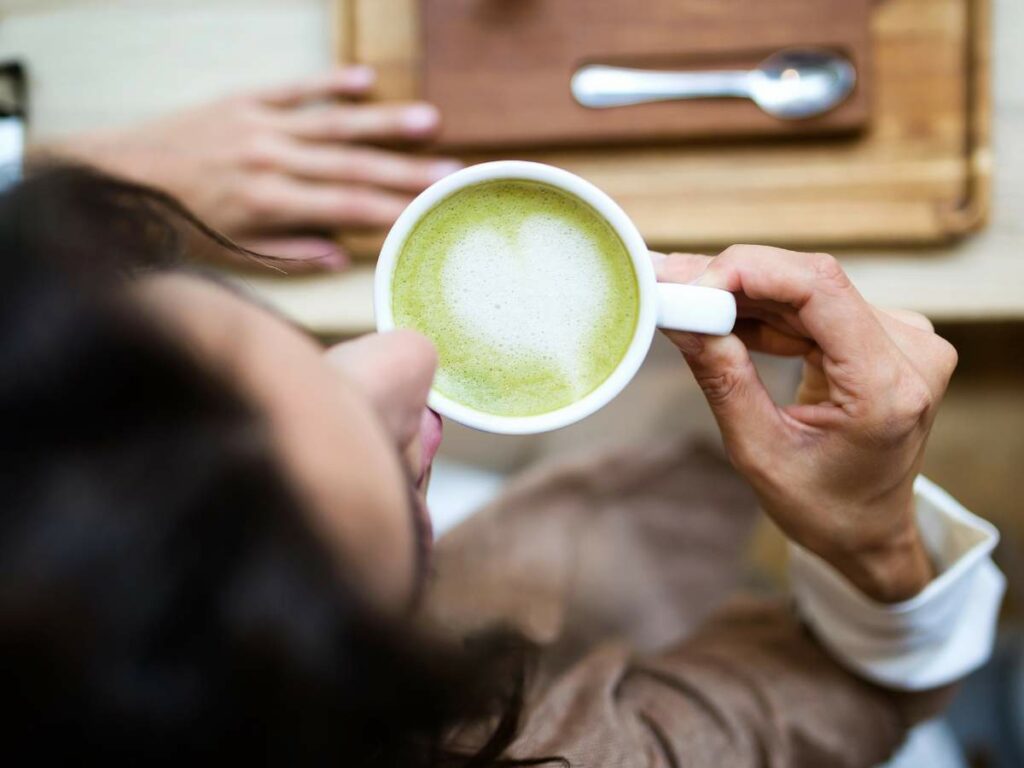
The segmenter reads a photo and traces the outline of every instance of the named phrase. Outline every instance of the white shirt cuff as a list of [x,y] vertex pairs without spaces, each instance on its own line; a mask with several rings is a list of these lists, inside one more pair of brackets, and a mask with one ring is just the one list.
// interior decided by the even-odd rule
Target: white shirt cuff
[[919,528],[938,575],[921,593],[902,603],[880,604],[866,597],[825,561],[797,545],[790,544],[791,585],[800,614],[826,648],[838,660],[862,676],[881,685],[904,690],[923,690],[950,683],[978,668],[989,658],[995,637],[999,608],[1005,588],[1005,578],[989,557],[1000,536],[994,526],[971,513],[939,487],[922,476],[915,481],[916,511]]

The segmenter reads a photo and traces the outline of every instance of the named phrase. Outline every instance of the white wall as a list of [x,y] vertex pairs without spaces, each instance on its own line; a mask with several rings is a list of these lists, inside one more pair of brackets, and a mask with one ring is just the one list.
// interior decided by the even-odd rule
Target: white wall
[[328,67],[332,62],[332,0],[0,0],[0,59],[22,58],[28,66],[33,136],[43,138],[146,117],[247,86],[276,83]]

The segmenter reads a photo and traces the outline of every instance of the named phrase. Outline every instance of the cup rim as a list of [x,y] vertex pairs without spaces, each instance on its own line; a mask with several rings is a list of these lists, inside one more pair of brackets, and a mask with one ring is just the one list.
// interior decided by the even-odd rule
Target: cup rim
[[502,434],[529,434],[545,432],[571,425],[598,411],[616,397],[635,376],[650,348],[656,326],[657,301],[654,291],[656,280],[645,242],[635,224],[615,201],[592,183],[564,169],[540,163],[525,161],[491,161],[464,168],[438,181],[419,194],[401,214],[387,235],[378,258],[374,280],[374,306],[377,330],[383,332],[395,329],[391,298],[392,277],[401,249],[412,230],[427,213],[446,198],[466,187],[485,182],[501,180],[540,182],[557,188],[583,200],[608,222],[625,246],[633,265],[639,291],[639,309],[633,337],[626,352],[612,373],[592,391],[578,400],[550,412],[526,416],[505,416],[484,412],[455,401],[432,388],[427,404],[440,414],[475,429]]

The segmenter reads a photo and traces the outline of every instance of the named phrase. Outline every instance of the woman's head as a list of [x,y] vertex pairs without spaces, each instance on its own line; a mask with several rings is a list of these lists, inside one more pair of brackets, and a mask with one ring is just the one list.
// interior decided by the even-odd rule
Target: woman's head
[[430,537],[421,501],[440,424],[424,407],[435,364],[430,345],[412,333],[370,337],[322,353],[318,346],[275,316],[219,284],[168,269],[189,245],[188,214],[160,194],[75,169],[54,169],[0,196],[0,425],[0,671],[19,713],[9,726],[34,748],[130,762],[149,762],[217,754],[366,765],[425,765],[460,759],[448,749],[453,725],[496,719],[499,724],[479,759],[494,757],[509,740],[517,708],[519,655],[504,638],[457,651],[415,633],[402,615],[419,587]]
[[132,298],[156,319],[164,332],[182,343],[197,363],[231,385],[258,413],[268,431],[269,447],[315,529],[363,587],[382,607],[405,608],[419,585],[430,547],[430,528],[424,501],[431,460],[440,438],[440,419],[425,408],[435,366],[435,353],[427,340],[411,332],[374,335],[334,347],[327,354],[314,342],[264,308],[215,283],[192,276],[172,273],[143,277],[132,287]]

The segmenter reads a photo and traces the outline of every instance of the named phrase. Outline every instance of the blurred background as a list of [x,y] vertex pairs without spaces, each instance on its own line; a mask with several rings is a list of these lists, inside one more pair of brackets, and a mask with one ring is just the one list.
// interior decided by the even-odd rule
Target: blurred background
[[[962,360],[932,435],[925,472],[971,509],[997,523],[1004,534],[997,558],[1010,581],[1001,656],[967,686],[950,718],[973,766],[1024,765],[1024,659],[1019,638],[1024,577],[1024,511],[1018,479],[1024,467],[1024,93],[1023,2],[1016,0],[651,0],[640,3],[611,0],[0,0],[0,64],[19,63],[26,76],[29,143],[51,141],[152,118],[238,91],[283,83],[345,63],[371,64],[378,72],[374,99],[426,99],[439,106],[445,125],[430,149],[470,162],[493,158],[535,159],[566,167],[597,183],[622,204],[654,248],[712,253],[735,241],[835,252],[869,301],[925,312],[957,347]],[[573,428],[533,438],[480,435],[450,424],[435,475],[432,506],[442,532],[493,495],[509,474],[543,459],[614,443],[686,434],[716,442],[714,423],[676,352],[658,341],[641,375],[611,407]],[[591,111],[572,100],[568,81],[587,62],[657,71],[749,69],[777,51],[811,46],[837,53],[856,71],[856,87],[848,98],[816,118],[780,121],[747,99],[674,101]],[[335,234],[354,258],[350,268],[328,274],[239,273],[236,278],[327,342],[372,329],[372,261],[384,229],[340,229]],[[753,577],[774,584],[785,579],[781,538],[765,525],[750,546]],[[780,401],[791,397],[800,369],[790,362],[761,360],[762,373]]]

